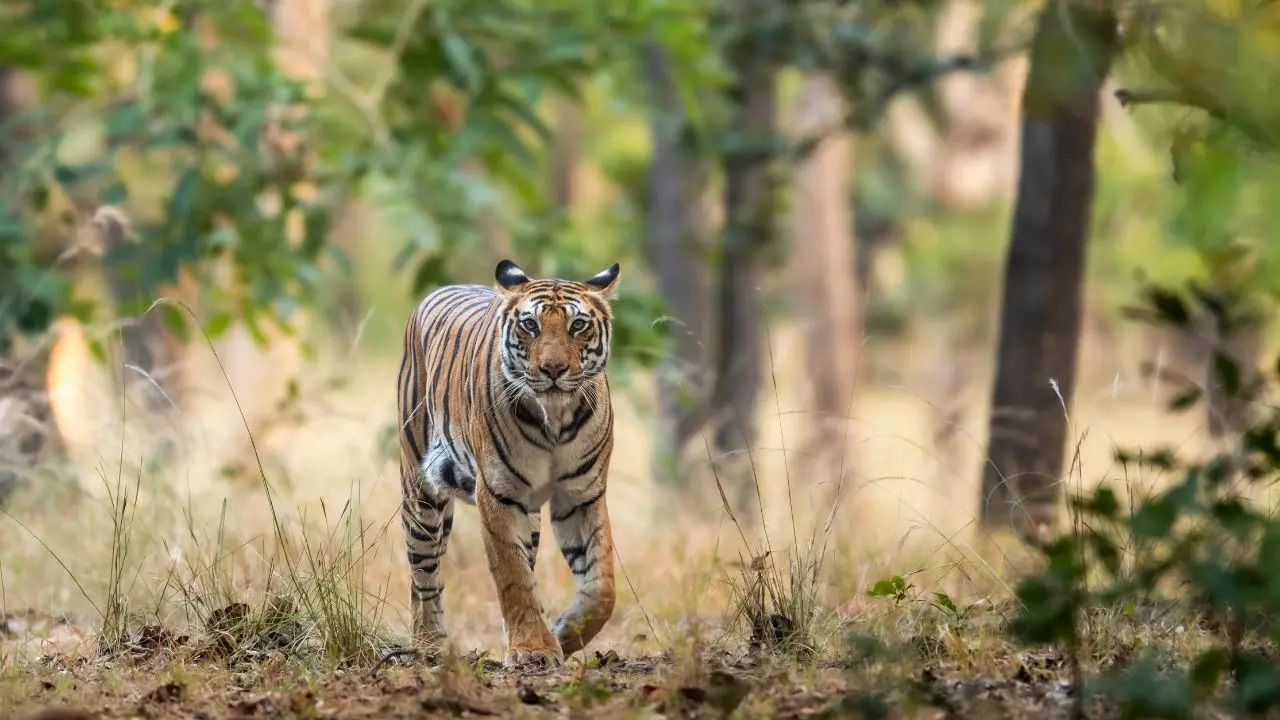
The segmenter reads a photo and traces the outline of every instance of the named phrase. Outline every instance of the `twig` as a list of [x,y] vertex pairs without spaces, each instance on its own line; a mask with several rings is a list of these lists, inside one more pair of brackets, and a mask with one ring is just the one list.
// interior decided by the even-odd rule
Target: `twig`
[[397,657],[408,656],[419,657],[419,650],[412,648],[397,648],[387,652],[371,670],[369,675],[370,679],[375,679],[381,668],[388,664]]
[[1231,113],[1238,108],[1229,108],[1213,97],[1212,93],[1201,87],[1181,81],[1178,61],[1158,40],[1153,29],[1149,29],[1143,48],[1152,68],[1167,82],[1177,87],[1177,90],[1118,90],[1115,95],[1122,105],[1148,103],[1174,103],[1202,110],[1219,121],[1237,128],[1249,138],[1260,145],[1275,147],[1276,140],[1264,124],[1260,124],[1237,112]]

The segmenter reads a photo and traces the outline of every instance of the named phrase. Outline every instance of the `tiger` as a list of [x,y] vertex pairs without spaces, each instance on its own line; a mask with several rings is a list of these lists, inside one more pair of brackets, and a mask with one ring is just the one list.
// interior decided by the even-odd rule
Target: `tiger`
[[[453,524],[455,498],[477,507],[485,554],[501,610],[506,665],[561,665],[566,656],[585,647],[612,617],[615,601],[612,534],[604,495],[614,436],[607,366],[614,323],[610,303],[621,272],[618,263],[582,282],[559,279],[532,279],[510,259],[495,266],[495,285],[449,285],[433,290],[420,302],[406,324],[398,387],[402,518],[411,576],[412,631],[415,645],[438,649],[447,643],[440,572]],[[556,543],[576,582],[574,601],[549,628],[536,595],[534,568],[539,545],[543,505],[548,503]]]

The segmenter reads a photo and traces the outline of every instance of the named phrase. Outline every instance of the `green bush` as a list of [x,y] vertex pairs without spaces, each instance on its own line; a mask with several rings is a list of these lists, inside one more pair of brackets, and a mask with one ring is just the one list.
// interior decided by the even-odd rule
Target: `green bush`
[[[1213,352],[1208,388],[1184,379],[1168,404],[1173,412],[1186,412],[1217,396],[1216,404],[1234,403],[1244,408],[1240,436],[1205,458],[1185,459],[1171,449],[1116,453],[1128,476],[1159,471],[1177,479],[1165,488],[1145,496],[1130,484],[1104,482],[1090,493],[1071,498],[1071,529],[1038,548],[1045,565],[1022,580],[1016,593],[1021,607],[1011,626],[1015,636],[1028,643],[1059,645],[1081,667],[1100,633],[1116,631],[1095,621],[1099,618],[1142,623],[1156,613],[1184,611],[1195,642],[1189,655],[1152,641],[1087,677],[1081,671],[1077,702],[1094,697],[1114,706],[1126,717],[1200,717],[1217,710],[1241,717],[1280,709],[1280,660],[1273,651],[1280,627],[1271,622],[1280,609],[1280,519],[1250,498],[1253,490],[1265,488],[1280,476],[1280,408],[1263,402],[1280,379],[1280,361],[1261,374],[1219,348]],[[1222,338],[1247,329],[1254,318],[1241,312],[1242,298],[1211,294],[1193,285],[1183,293],[1152,286],[1131,316],[1183,331],[1210,322]]]

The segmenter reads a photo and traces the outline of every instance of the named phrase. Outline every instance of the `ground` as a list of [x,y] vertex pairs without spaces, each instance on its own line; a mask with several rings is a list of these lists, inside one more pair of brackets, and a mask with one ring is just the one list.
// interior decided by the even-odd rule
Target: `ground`
[[[1077,700],[1071,661],[1056,648],[1024,646],[1012,640],[1007,621],[1015,607],[982,603],[956,609],[913,602],[909,588],[903,599],[880,598],[868,603],[863,614],[838,624],[836,638],[814,653],[697,636],[662,654],[639,656],[588,648],[558,668],[506,667],[484,651],[428,655],[405,648],[381,648],[336,659],[312,639],[296,644],[283,623],[264,631],[243,606],[218,612],[194,638],[151,625],[131,633],[110,653],[66,618],[27,613],[8,618],[0,648],[6,660],[0,679],[0,704],[11,718],[31,718],[48,709],[75,709],[93,718],[396,718],[450,716],[556,717],[919,718],[1070,718]],[[1110,617],[1079,656],[1083,673],[1102,671],[1141,643],[1189,649],[1199,635],[1182,610],[1172,607],[1140,618]],[[1092,716],[1107,716],[1106,708],[1091,701]]]
[[[277,396],[222,374],[209,357],[182,412],[154,418],[112,411],[110,385],[59,389],[77,412],[58,417],[75,463],[67,485],[37,485],[13,498],[0,524],[0,717],[20,718],[49,707],[82,708],[96,717],[215,718],[247,717],[598,716],[739,717],[1070,717],[1072,665],[1053,650],[1020,646],[1008,632],[1020,559],[980,543],[974,528],[985,407],[973,402],[954,416],[942,394],[881,385],[862,389],[837,463],[806,456],[802,359],[795,339],[782,330],[774,338],[779,389],[762,403],[759,446],[751,453],[760,518],[728,519],[700,445],[685,460],[689,483],[682,489],[655,484],[650,464],[654,432],[651,379],[638,376],[616,384],[617,438],[607,500],[615,535],[619,596],[613,619],[586,652],[555,671],[502,668],[500,618],[473,508],[460,507],[444,564],[446,621],[462,655],[449,657],[385,656],[407,633],[409,580],[398,516],[398,469],[386,441],[394,406],[395,356],[361,359],[362,374],[351,375],[346,357],[317,360],[298,381],[294,400],[276,407]],[[1090,483],[1113,471],[1114,448],[1198,434],[1197,422],[1162,416],[1153,390],[1125,365],[1081,390],[1072,418],[1080,449],[1071,482]],[[751,647],[751,610],[800,618],[808,652]],[[572,597],[572,576],[550,543],[544,543],[537,568],[539,593],[546,608],[563,608]],[[906,577],[902,597],[870,596],[878,581]],[[1111,648],[1086,655],[1086,670],[1104,665]],[[1178,636],[1172,626],[1142,630],[1163,642]],[[1160,477],[1129,478],[1148,486]]]
[[886,646],[878,658],[801,661],[762,651],[714,649],[683,656],[621,657],[612,652],[587,651],[558,669],[511,669],[476,652],[465,656],[425,658],[387,653],[379,663],[320,671],[302,658],[277,651],[214,661],[194,659],[199,642],[140,644],[113,658],[51,653],[7,672],[0,681],[0,697],[11,717],[24,718],[50,708],[75,708],[97,718],[401,718],[431,716],[598,717],[720,717],[730,712],[742,718],[863,717],[1068,717],[1070,704],[1066,663],[1054,653],[1007,650],[986,656],[979,672],[967,658],[949,658],[948,643],[933,636],[918,636],[895,652]]

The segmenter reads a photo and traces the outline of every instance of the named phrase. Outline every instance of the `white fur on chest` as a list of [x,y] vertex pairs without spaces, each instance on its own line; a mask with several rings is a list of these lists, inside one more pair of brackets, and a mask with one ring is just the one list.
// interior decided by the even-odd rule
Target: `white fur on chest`
[[[557,478],[578,463],[582,450],[580,446],[585,433],[580,432],[574,440],[564,444],[555,444],[550,452],[529,453],[526,469],[522,469],[530,483],[530,507],[540,507],[548,501],[555,490]],[[579,407],[579,400],[571,395],[531,398],[524,400],[533,416],[541,421],[550,437],[559,437],[561,431],[573,422],[575,412]]]

